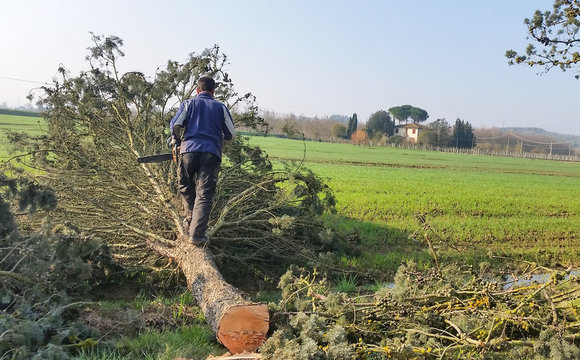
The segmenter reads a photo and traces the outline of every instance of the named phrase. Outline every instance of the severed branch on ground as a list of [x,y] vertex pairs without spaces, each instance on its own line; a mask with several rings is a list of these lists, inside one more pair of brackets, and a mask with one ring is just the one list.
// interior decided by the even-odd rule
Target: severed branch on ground
[[[284,354],[284,348],[290,348],[308,338],[317,343],[321,356],[329,356],[332,349],[342,346],[353,354],[369,356],[373,354],[400,359],[430,358],[437,359],[478,359],[491,354],[505,358],[517,355],[571,358],[580,356],[579,340],[580,336],[580,279],[565,270],[550,270],[547,274],[544,267],[532,267],[520,275],[519,279],[530,279],[516,284],[504,278],[491,278],[475,272],[468,266],[447,265],[441,267],[442,277],[438,269],[420,271],[414,263],[406,263],[399,268],[393,286],[370,292],[362,290],[355,297],[332,291],[329,283],[310,272],[289,271],[280,282],[283,298],[274,317],[289,317],[287,325],[294,330],[276,332],[270,341],[283,349],[274,350],[268,342],[264,347],[264,359],[273,359]],[[337,326],[345,331],[343,342],[334,342],[325,337],[317,338],[314,334],[319,330],[328,334]],[[534,281],[539,273],[546,276],[545,282]],[[308,314],[306,319],[295,314]],[[321,329],[312,329],[315,323]]]

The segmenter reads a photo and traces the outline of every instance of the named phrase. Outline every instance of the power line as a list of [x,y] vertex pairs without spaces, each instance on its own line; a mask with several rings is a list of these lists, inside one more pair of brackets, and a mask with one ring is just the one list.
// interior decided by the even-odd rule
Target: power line
[[539,142],[541,141],[527,139],[521,136],[515,134],[511,132],[510,132],[498,136],[486,138],[477,136],[475,137],[479,140],[492,140],[501,138],[509,136],[512,136],[523,141],[524,141],[537,144],[546,145],[553,145],[568,144],[580,141],[580,137],[575,139],[563,142]]
[[494,137],[486,138],[481,137],[477,136],[475,137],[479,140],[492,140],[504,137],[509,136],[509,132],[508,134],[505,134]]
[[516,135],[512,133],[509,133],[509,135],[513,135],[512,136],[521,140],[526,141],[532,143],[546,145],[551,145],[568,144],[573,143],[579,141],[579,139],[572,140],[564,142],[557,142],[559,143],[553,142],[542,142],[526,139],[520,136]]
[[47,85],[49,84],[45,82],[42,82],[30,80],[16,78],[3,76],[0,76],[0,78],[10,80],[24,82],[40,84]]

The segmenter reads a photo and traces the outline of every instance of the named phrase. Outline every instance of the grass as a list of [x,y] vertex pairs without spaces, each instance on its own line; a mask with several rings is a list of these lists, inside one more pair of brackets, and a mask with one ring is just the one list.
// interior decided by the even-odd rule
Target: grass
[[199,308],[195,305],[191,291],[184,289],[184,292],[171,297],[155,296],[148,296],[141,293],[133,295],[130,299],[122,300],[101,300],[98,307],[85,314],[84,320],[90,327],[98,330],[100,338],[98,347],[81,349],[75,358],[88,360],[153,359],[163,359],[172,360],[176,358],[199,359],[206,359],[209,354],[223,354],[226,350],[218,344]]
[[[260,145],[279,166],[282,161],[304,161],[305,165],[324,177],[336,194],[338,215],[325,215],[322,220],[331,228],[343,236],[355,236],[359,241],[361,253],[355,256],[344,256],[340,261],[345,265],[357,266],[370,270],[392,273],[402,261],[413,260],[421,267],[431,266],[431,258],[420,232],[424,225],[417,221],[417,214],[424,215],[429,225],[443,240],[436,243],[443,259],[463,259],[475,264],[490,253],[540,262],[551,265],[558,263],[577,265],[580,259],[580,163],[467,155],[378,147],[360,147],[347,144],[332,144],[257,136],[250,138],[252,143]],[[24,131],[31,135],[41,135],[46,125],[41,118],[0,114],[0,138],[5,136],[5,131]],[[0,141],[0,160],[8,158],[9,154],[6,141]],[[442,246],[449,243],[462,248],[461,253]]]
[[0,131],[4,132],[8,130],[12,131],[25,132],[32,136],[39,135],[45,133],[46,127],[44,119],[39,117],[22,116],[14,115],[10,115],[0,114]]
[[107,349],[102,348],[91,350],[86,350],[81,353],[75,358],[85,360],[113,360],[130,359],[163,360],[172,360],[176,358],[199,359],[205,359],[211,354],[223,353],[225,349],[216,343],[213,333],[206,326],[195,325],[191,326],[186,326],[170,331],[153,331],[145,333],[133,338],[122,338],[113,348]]
[[[251,142],[261,146],[277,164],[282,161],[301,161],[305,153],[304,164],[326,179],[336,195],[338,215],[325,217],[324,221],[339,233],[357,232],[364,254],[342,261],[370,269],[392,271],[404,260],[411,259],[428,267],[431,260],[422,237],[415,236],[425,226],[417,220],[417,214],[423,214],[430,226],[445,241],[437,241],[443,258],[454,259],[461,258],[475,264],[491,253],[550,264],[577,265],[580,261],[580,164],[553,161],[480,156],[378,147],[371,148],[342,144],[319,143],[275,138],[251,137]],[[458,252],[442,245],[446,242],[462,248],[462,252]]]
[[24,132],[31,136],[41,135],[46,132],[46,127],[44,119],[37,117],[24,116],[0,114],[0,160],[7,160],[12,154],[5,134],[9,131],[20,132]]
[[156,331],[143,334],[136,338],[132,339],[123,339],[117,346],[119,352],[126,355],[130,355],[130,358],[163,359],[171,360],[179,357],[193,359],[206,359],[207,355],[219,351],[223,352],[223,348],[215,342],[215,337],[211,331],[205,326],[188,326],[172,331],[158,332]]
[[351,293],[355,292],[357,289],[357,284],[358,278],[356,274],[352,274],[348,275],[346,274],[341,275],[336,281],[335,290],[336,292]]

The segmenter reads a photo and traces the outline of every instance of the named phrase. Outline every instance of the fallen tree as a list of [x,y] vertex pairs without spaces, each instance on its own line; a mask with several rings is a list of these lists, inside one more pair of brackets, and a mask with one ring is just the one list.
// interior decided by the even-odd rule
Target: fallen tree
[[149,245],[161,254],[176,260],[184,274],[197,302],[205,315],[206,320],[221,343],[233,353],[251,352],[257,350],[266,339],[266,335],[269,329],[269,315],[267,305],[251,303],[244,299],[240,291],[226,282],[219,272],[212,258],[211,252],[206,248],[196,247],[188,241],[182,241],[175,248],[160,247],[153,243]]
[[196,81],[202,73],[212,75],[218,84],[216,97],[232,109],[235,125],[263,129],[266,125],[259,116],[251,94],[240,95],[234,91],[232,81],[223,70],[227,60],[217,47],[190,56],[185,63],[170,61],[151,78],[140,72],[121,73],[118,68],[122,42],[120,38],[94,36],[88,59],[90,69],[72,77],[62,66],[53,85],[43,87],[39,98],[46,111],[44,115],[48,125],[47,134],[39,139],[29,139],[24,136],[11,136],[13,142],[30,148],[31,161],[27,164],[42,169],[43,177],[59,196],[59,207],[53,216],[53,222],[68,221],[106,240],[116,259],[127,266],[159,272],[173,269],[176,264],[182,271],[210,325],[220,340],[233,351],[254,350],[264,341],[268,323],[266,307],[246,301],[238,290],[224,280],[217,268],[233,268],[230,272],[248,278],[258,276],[271,278],[289,262],[314,260],[324,245],[317,235],[322,230],[313,216],[333,206],[332,193],[315,174],[297,167],[274,171],[266,155],[240,139],[226,148],[210,223],[212,247],[197,249],[186,241],[182,215],[176,190],[176,169],[173,163],[137,164],[138,157],[167,151],[168,124],[178,105],[194,93]]

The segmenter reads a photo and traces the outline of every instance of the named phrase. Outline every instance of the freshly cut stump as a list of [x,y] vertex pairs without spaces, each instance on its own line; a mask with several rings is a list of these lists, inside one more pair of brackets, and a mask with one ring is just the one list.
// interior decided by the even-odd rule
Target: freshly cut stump
[[269,327],[269,315],[267,305],[263,304],[250,304],[230,307],[222,317],[218,329],[217,336],[220,342],[234,354],[245,352],[252,352],[256,350],[266,341],[266,337]]

